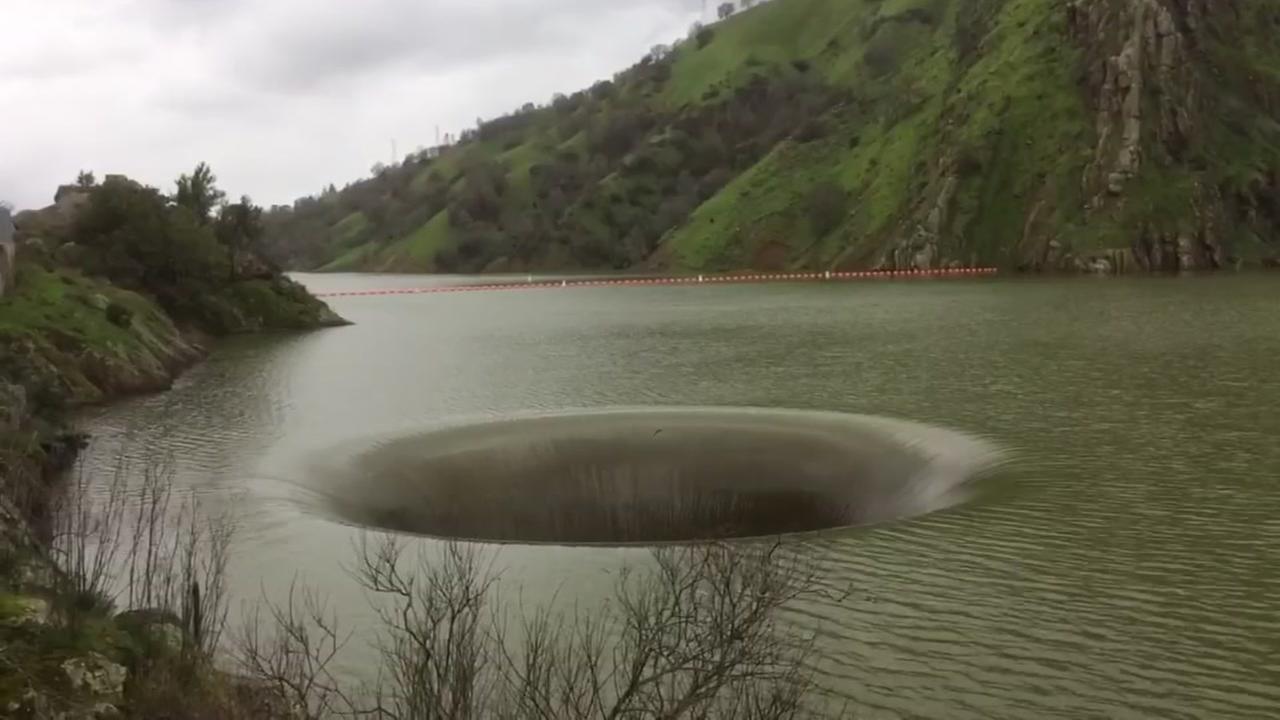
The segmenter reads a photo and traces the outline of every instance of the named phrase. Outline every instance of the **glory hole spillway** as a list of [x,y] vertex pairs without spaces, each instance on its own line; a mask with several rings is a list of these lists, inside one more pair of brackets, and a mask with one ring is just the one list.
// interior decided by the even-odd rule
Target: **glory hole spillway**
[[973,478],[997,462],[999,451],[982,440],[946,430],[889,419],[835,413],[737,408],[629,408],[621,409],[520,415],[373,440],[325,463],[315,477],[318,503],[337,520],[358,526],[436,537],[504,543],[587,545],[650,544],[768,536],[883,523],[946,508],[970,497]]

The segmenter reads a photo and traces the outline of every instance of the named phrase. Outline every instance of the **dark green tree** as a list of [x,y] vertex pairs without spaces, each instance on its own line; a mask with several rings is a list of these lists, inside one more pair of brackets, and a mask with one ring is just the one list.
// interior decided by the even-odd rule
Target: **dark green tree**
[[221,205],[215,226],[215,233],[218,239],[227,249],[229,264],[229,277],[236,280],[241,253],[255,252],[264,234],[263,211],[261,207],[254,205],[248,196],[242,196],[239,202]]
[[824,237],[841,224],[844,220],[848,203],[848,195],[842,186],[834,181],[828,180],[819,183],[812,191],[809,200],[809,213],[810,221],[815,237],[820,238]]
[[92,189],[89,201],[76,218],[72,231],[72,240],[87,249],[86,271],[105,276],[120,284],[153,293],[164,303],[199,291],[212,281],[224,279],[223,250],[208,227],[198,222],[194,214],[183,208],[173,209],[158,191],[125,179],[112,179]]
[[177,181],[177,192],[174,198],[176,204],[190,211],[198,223],[203,225],[209,222],[213,211],[225,197],[224,193],[216,187],[216,177],[206,163],[200,162],[191,175],[182,174]]

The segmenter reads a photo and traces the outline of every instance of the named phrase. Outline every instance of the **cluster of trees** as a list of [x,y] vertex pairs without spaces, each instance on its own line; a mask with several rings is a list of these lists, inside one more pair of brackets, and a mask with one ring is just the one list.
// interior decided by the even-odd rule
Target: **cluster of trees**
[[60,260],[126,288],[143,291],[156,298],[164,308],[182,319],[198,319],[200,296],[250,275],[274,274],[274,270],[260,261],[256,251],[264,235],[263,210],[245,196],[232,203],[217,186],[216,177],[207,164],[199,163],[191,173],[179,176],[172,196],[122,177],[109,177],[99,184],[91,172],[81,172],[75,184],[89,196],[65,231]]

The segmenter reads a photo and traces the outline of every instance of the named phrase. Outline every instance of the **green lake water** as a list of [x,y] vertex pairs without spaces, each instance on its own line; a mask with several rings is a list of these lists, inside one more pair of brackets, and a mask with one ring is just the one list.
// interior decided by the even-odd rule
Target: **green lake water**
[[[907,521],[807,536],[804,550],[817,559],[834,598],[797,608],[796,619],[820,628],[820,684],[848,701],[858,717],[881,718],[1257,718],[1280,717],[1280,276],[1204,278],[923,280],[698,287],[594,288],[341,298],[331,304],[357,325],[310,334],[231,340],[168,392],[87,412],[82,425],[97,438],[86,462],[106,469],[119,453],[171,452],[181,485],[209,507],[233,510],[240,524],[230,576],[236,597],[278,596],[296,576],[325,591],[358,635],[369,615],[362,594],[344,573],[358,531],[309,502],[312,481],[333,457],[355,443],[473,418],[578,408],[690,405],[775,407],[850,412],[918,422],[982,437],[1010,453],[998,489],[979,500]],[[637,550],[512,545],[499,551],[505,582],[542,594],[599,595],[606,570]],[[315,290],[350,290],[465,282],[455,278],[337,275],[300,277]]]

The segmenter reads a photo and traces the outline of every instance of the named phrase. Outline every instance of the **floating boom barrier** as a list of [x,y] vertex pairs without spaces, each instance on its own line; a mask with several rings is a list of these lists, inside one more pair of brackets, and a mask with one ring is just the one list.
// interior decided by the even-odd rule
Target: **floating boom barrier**
[[534,279],[531,275],[527,282],[502,282],[460,285],[314,293],[319,298],[429,294],[509,290],[554,289],[597,287],[642,286],[660,286],[794,282],[817,282],[886,279],[974,277],[995,275],[999,270],[990,267],[926,270],[895,270],[839,272],[749,273],[718,275],[696,275],[661,277],[627,277],[545,280]]

